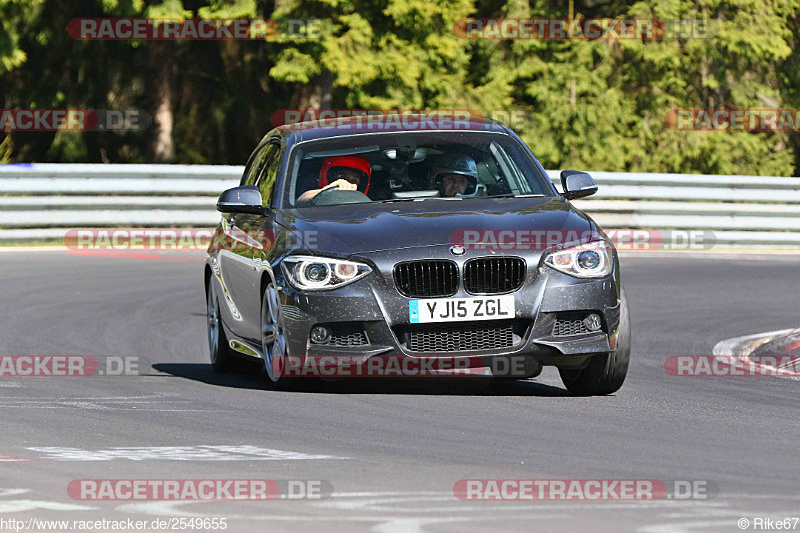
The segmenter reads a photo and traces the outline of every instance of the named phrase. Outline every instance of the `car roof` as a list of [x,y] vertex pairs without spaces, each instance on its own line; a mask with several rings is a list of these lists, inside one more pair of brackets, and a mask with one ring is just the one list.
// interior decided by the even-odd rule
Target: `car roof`
[[283,135],[288,134],[293,137],[292,144],[311,140],[352,135],[375,133],[422,132],[440,131],[455,132],[473,131],[503,133],[509,133],[508,127],[493,119],[464,111],[465,112],[436,112],[421,114],[390,114],[380,115],[363,113],[363,115],[316,120],[284,125],[277,128]]

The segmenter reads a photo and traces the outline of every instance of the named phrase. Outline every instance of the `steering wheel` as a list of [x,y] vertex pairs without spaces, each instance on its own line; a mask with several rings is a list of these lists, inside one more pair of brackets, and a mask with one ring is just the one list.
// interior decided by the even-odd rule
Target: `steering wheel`
[[356,190],[339,190],[338,186],[323,189],[307,203],[312,206],[324,206],[345,204],[368,203],[372,201],[368,196],[361,192]]
[[486,192],[486,196],[502,195],[511,193],[511,189],[504,180],[498,178],[495,183],[490,186]]

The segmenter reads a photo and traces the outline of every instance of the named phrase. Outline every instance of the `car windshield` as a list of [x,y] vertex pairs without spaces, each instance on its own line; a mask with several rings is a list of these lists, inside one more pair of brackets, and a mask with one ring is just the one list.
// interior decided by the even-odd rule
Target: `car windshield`
[[292,207],[310,207],[322,205],[339,205],[351,203],[472,199],[526,195],[535,196],[554,196],[549,181],[539,170],[534,161],[517,140],[507,134],[480,132],[402,132],[368,134],[338,137],[300,143],[291,152],[284,195],[285,205]]

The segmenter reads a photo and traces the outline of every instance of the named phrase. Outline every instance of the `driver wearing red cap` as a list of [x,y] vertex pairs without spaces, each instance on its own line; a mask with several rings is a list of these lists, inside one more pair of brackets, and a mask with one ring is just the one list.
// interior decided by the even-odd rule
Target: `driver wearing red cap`
[[371,165],[365,157],[358,155],[346,156],[333,156],[325,158],[322,165],[318,182],[319,188],[306,191],[298,198],[298,202],[308,202],[323,190],[336,187],[340,190],[357,190],[367,194],[369,188],[371,172]]

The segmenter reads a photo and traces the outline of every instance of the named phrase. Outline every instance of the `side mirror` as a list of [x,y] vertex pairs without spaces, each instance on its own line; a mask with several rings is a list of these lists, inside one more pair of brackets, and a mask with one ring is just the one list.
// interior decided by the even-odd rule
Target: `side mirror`
[[226,190],[219,197],[216,207],[219,212],[226,213],[264,214],[265,209],[262,205],[261,194],[257,186],[252,185],[245,185]]
[[563,190],[562,196],[568,199],[574,199],[588,196],[597,192],[598,188],[592,177],[588,173],[574,170],[563,170],[560,174]]

